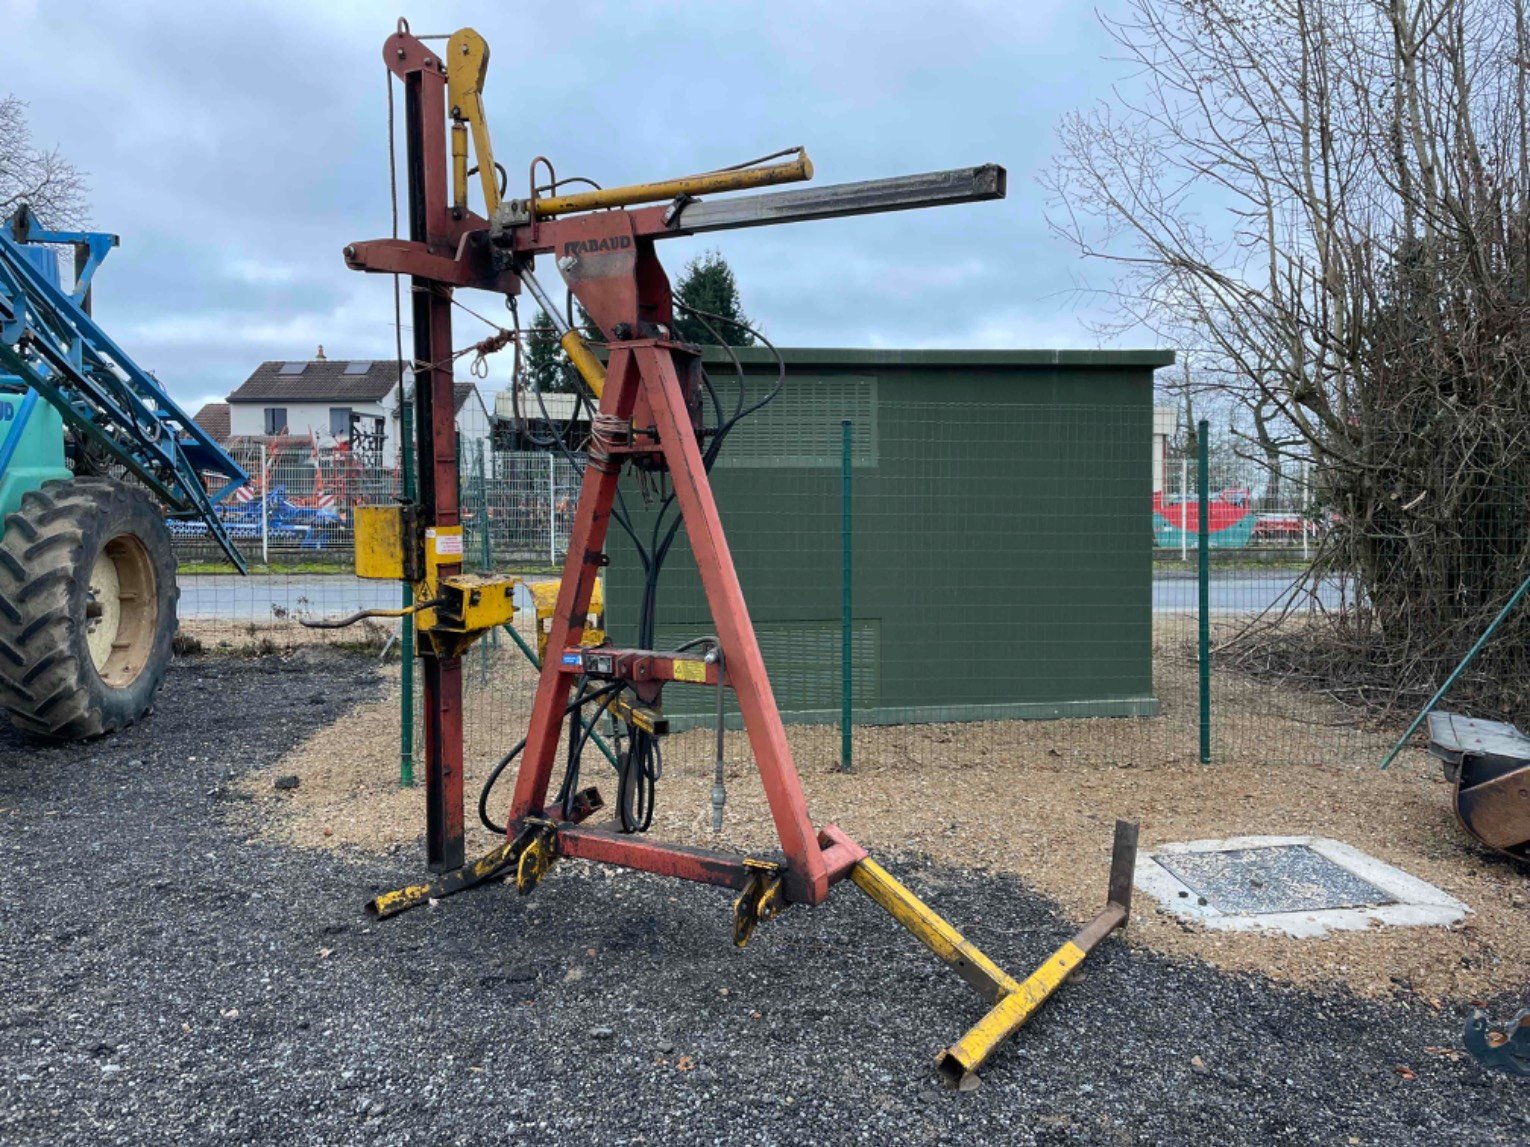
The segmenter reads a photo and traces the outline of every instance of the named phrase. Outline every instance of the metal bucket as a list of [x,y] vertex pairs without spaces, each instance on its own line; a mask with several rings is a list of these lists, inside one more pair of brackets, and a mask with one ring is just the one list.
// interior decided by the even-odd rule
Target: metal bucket
[[1443,762],[1445,777],[1454,784],[1454,808],[1463,827],[1486,846],[1524,862],[1530,862],[1530,739],[1511,724],[1436,712],[1428,717],[1429,751]]

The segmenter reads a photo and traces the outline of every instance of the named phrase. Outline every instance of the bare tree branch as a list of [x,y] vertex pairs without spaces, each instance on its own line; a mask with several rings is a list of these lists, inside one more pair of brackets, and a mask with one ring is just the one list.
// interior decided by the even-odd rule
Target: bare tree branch
[[[1322,512],[1335,522],[1319,553],[1313,577],[1353,579],[1355,593],[1323,618],[1318,641],[1276,657],[1263,645],[1256,660],[1288,674],[1394,701],[1437,681],[1530,568],[1530,41],[1524,0],[1128,0],[1126,18],[1105,22],[1135,75],[1109,101],[1065,117],[1058,129],[1060,152],[1046,175],[1052,231],[1112,271],[1116,322],[1176,336],[1194,348],[1196,401],[1205,409],[1212,391],[1240,411],[1227,432],[1235,454],[1264,462],[1274,482],[1291,456],[1310,458]],[[1494,645],[1502,661],[1477,677],[1486,705],[1530,704],[1530,623],[1521,623]]]
[[58,229],[78,228],[86,224],[88,188],[84,173],[64,158],[57,149],[42,149],[34,144],[27,118],[27,104],[14,95],[9,94],[0,99],[0,220],[7,218],[22,204],[28,204],[44,225]]

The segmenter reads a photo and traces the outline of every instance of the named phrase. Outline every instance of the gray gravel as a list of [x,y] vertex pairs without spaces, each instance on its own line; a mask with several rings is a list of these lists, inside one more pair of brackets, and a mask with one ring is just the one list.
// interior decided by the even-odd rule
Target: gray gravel
[[[990,1068],[980,1091],[959,1096],[933,1087],[932,1055],[981,1014],[977,998],[854,890],[843,887],[824,909],[791,909],[740,953],[727,944],[728,896],[717,890],[563,863],[532,898],[495,886],[377,925],[360,911],[367,896],[418,875],[415,849],[384,858],[303,853],[247,840],[230,779],[276,755],[378,688],[369,661],[328,653],[259,661],[198,659],[176,665],[154,716],[125,734],[89,746],[37,750],[0,731],[0,1143],[430,1143],[528,1141],[543,1143],[1525,1143],[1530,1140],[1530,1086],[1423,1050],[1459,1046],[1460,1009],[1318,996],[1106,944]],[[1015,881],[894,860],[890,865],[1012,971],[1030,968],[1073,926]]]

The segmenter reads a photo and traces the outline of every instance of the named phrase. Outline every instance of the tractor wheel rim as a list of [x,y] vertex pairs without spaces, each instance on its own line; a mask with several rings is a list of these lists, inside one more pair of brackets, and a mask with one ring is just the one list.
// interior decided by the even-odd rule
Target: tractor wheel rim
[[108,687],[120,689],[129,685],[138,677],[149,660],[157,627],[158,594],[153,564],[142,541],[133,535],[121,535],[106,542],[92,565],[86,596],[86,642],[95,672]]

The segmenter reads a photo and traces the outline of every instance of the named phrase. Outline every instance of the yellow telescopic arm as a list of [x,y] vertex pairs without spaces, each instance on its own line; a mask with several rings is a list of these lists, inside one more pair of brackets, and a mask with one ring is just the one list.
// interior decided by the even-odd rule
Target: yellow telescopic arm
[[535,200],[535,217],[542,218],[577,212],[672,200],[681,196],[695,196],[810,180],[813,174],[813,166],[805,150],[799,148],[796,157],[788,162],[764,166],[749,166],[664,181],[624,186],[539,199]]
[[597,399],[603,394],[604,372],[603,367],[577,329],[571,328],[560,338],[560,344],[567,355]]

